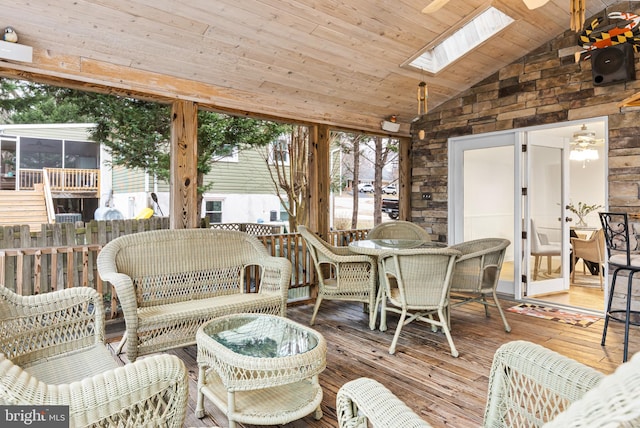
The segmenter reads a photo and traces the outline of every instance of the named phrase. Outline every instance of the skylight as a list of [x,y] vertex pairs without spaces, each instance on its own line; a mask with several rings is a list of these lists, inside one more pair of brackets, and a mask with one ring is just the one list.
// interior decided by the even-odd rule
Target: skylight
[[512,23],[514,19],[494,7],[490,7],[474,18],[452,34],[434,46],[427,46],[424,52],[408,64],[409,65],[435,74],[497,33]]

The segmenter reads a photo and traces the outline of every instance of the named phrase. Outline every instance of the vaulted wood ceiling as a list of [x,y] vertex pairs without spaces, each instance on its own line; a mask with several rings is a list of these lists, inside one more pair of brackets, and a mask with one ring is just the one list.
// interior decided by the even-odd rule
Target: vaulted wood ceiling
[[[428,107],[434,108],[568,29],[570,20],[569,0],[551,0],[541,8],[531,11],[519,0],[451,0],[435,14],[425,15],[420,12],[431,0],[125,0],[33,0],[5,4],[0,15],[0,27],[11,26],[19,33],[19,43],[34,47],[33,63],[0,61],[0,75],[27,78],[70,86],[73,81],[86,88],[112,87],[129,94],[147,94],[169,100],[178,98],[195,101],[206,107],[331,125],[340,128],[380,132],[380,121],[396,114],[402,126],[399,135],[408,135],[410,123],[417,115],[416,87],[421,80],[427,81],[429,89]],[[401,66],[421,49],[437,40],[490,4],[516,19],[515,23],[436,75],[432,75]],[[614,0],[587,0],[587,18],[618,2]]]

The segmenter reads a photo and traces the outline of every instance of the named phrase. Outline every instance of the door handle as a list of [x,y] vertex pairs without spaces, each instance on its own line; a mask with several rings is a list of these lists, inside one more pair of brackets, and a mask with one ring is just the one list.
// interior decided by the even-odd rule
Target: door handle
[[565,217],[565,222],[570,222],[574,220],[570,217]]

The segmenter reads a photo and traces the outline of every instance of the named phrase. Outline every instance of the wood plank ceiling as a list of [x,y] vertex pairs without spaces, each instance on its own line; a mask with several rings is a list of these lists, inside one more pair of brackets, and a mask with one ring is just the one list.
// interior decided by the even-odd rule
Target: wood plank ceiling
[[[521,0],[451,0],[435,14],[425,15],[420,12],[431,0],[193,0],[180,2],[169,0],[32,0],[28,2],[5,2],[0,19],[0,27],[11,26],[19,33],[20,43],[34,48],[34,63],[0,61],[0,75],[103,90],[107,87],[130,94],[144,94],[164,100],[181,99],[194,101],[207,108],[312,123],[328,124],[334,127],[380,133],[380,121],[396,114],[401,126],[399,135],[408,136],[410,124],[417,114],[416,87],[422,79],[429,85],[428,107],[434,108],[568,29],[570,20],[569,0],[552,0],[542,7],[530,12]],[[513,17],[515,23],[436,75],[401,66],[421,49],[451,32],[490,4]],[[587,18],[614,4],[616,0],[587,0]]]

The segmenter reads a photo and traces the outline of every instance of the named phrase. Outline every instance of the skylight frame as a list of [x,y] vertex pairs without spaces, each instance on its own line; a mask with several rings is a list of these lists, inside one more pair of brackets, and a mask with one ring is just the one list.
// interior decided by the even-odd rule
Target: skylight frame
[[457,60],[506,28],[516,20],[494,6],[489,6],[448,35],[426,46],[412,59],[408,61],[406,65],[435,75]]

